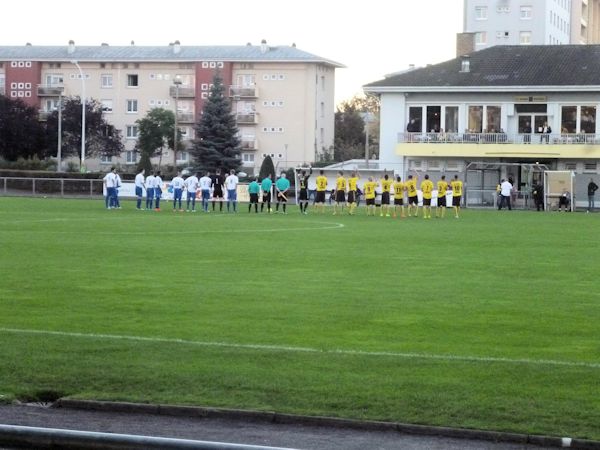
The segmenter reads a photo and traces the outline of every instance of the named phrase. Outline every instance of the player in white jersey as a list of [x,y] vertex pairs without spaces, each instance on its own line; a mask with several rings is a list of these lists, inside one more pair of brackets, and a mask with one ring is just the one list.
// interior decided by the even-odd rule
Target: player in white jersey
[[143,194],[144,187],[145,187],[144,183],[145,179],[144,177],[145,171],[143,168],[136,176],[134,181],[135,187],[135,193],[137,198],[136,209],[141,210],[141,206]]
[[154,193],[154,181],[155,177],[153,173],[150,173],[146,178],[145,182],[146,192],[146,209],[150,211],[153,207]]
[[187,198],[186,211],[190,211],[190,202],[192,203],[192,207],[191,212],[195,212],[196,191],[197,191],[199,185],[199,181],[198,177],[199,173],[195,174],[197,175],[193,175],[187,178],[184,183],[187,191]]
[[206,171],[206,174],[199,180],[199,184],[202,194],[202,207],[204,212],[209,212],[208,207],[209,202],[212,183],[212,179],[210,177],[210,173]]
[[230,213],[230,205],[233,204],[233,212],[237,212],[237,187],[239,180],[235,173],[235,170],[232,169],[229,176],[225,179],[225,186],[227,190],[227,209]]
[[111,170],[107,173],[103,179],[103,183],[105,188],[106,194],[105,201],[105,205],[107,209],[111,209],[116,206],[115,199],[115,193],[117,180],[116,177],[116,169],[113,167],[111,167]]
[[184,184],[184,180],[181,176],[181,171],[178,171],[176,176],[172,179],[171,184],[173,191],[173,211],[176,211],[178,203],[179,209],[178,207],[179,211],[183,211],[181,203]]
[[161,173],[162,172],[158,171],[155,173],[154,180],[154,189],[155,209],[156,211],[160,211],[160,201],[162,193],[162,189],[163,181],[161,177]]

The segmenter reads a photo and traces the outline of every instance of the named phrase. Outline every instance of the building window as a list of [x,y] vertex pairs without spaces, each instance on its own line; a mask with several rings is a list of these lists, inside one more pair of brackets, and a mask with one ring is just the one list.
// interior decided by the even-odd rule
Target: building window
[[324,118],[325,116],[325,104],[326,103],[322,102],[320,104],[320,112],[321,118]]
[[475,19],[478,20],[487,20],[487,6],[476,6],[475,9]]
[[445,106],[445,131],[449,133],[454,133],[458,132],[458,106]]
[[139,87],[138,76],[137,74],[128,74],[127,77],[127,87]]
[[487,42],[487,33],[484,31],[480,32],[476,32],[475,35],[475,44],[478,45],[485,45]]
[[596,134],[596,128],[595,124],[596,120],[596,106],[581,106],[580,125],[580,133],[587,133]]
[[126,128],[126,138],[129,139],[136,139],[138,135],[138,127],[134,125],[128,125]]
[[132,151],[126,151],[126,163],[129,164],[134,164],[137,162],[136,159],[136,152]]
[[501,110],[500,106],[486,106],[486,132],[491,133],[496,133],[500,132]]
[[113,111],[113,100],[111,99],[102,99],[101,102],[102,108],[102,112],[105,113],[112,113]]
[[100,162],[103,164],[108,164],[112,163],[112,156],[106,155],[101,155],[100,158]]
[[519,37],[519,43],[522,45],[530,45],[531,43],[531,32],[529,31],[521,31]]
[[483,106],[469,106],[468,121],[468,131],[472,133],[482,133],[483,110]]
[[254,163],[255,159],[255,157],[254,153],[242,153],[242,160],[243,162],[248,164],[250,163]]
[[561,111],[561,133],[576,133],[577,129],[577,106],[562,106]]
[[409,119],[408,124],[406,128],[408,132],[422,132],[422,107],[418,106],[419,107],[409,107]]
[[137,113],[138,111],[138,101],[136,100],[130,99],[132,100],[127,100],[127,113]]
[[177,152],[177,162],[183,163],[189,161],[189,153],[184,151],[182,152]]
[[101,77],[101,88],[112,88],[113,86],[113,78],[112,74],[102,74]]
[[533,19],[532,18],[532,6],[521,6],[520,9],[520,19],[527,20]]

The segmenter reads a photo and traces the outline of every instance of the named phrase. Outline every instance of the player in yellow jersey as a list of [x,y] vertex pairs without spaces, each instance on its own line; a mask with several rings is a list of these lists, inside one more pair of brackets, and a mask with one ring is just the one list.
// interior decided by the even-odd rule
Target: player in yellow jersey
[[366,201],[367,215],[375,215],[375,206],[376,188],[378,185],[378,183],[373,181],[373,177],[369,177],[367,182],[364,184],[363,189]]
[[315,196],[316,209],[322,213],[324,213],[325,205],[325,195],[327,188],[327,177],[324,176],[324,170],[320,170],[320,174],[316,179],[316,198]]
[[414,207],[414,216],[417,217],[418,215],[418,203],[417,184],[418,178],[415,176],[413,179],[413,175],[408,175],[408,179],[405,183],[405,188],[407,192],[408,200],[408,216],[411,217],[411,211]]
[[422,182],[420,187],[422,192],[423,198],[423,219],[431,219],[431,206],[432,194],[434,187],[433,182],[429,179],[429,175],[425,173],[424,179]]
[[438,193],[437,198],[436,217],[445,218],[446,202],[446,193],[448,188],[448,184],[445,179],[445,175],[442,175],[440,180],[437,183],[437,189]]
[[347,202],[349,206],[349,215],[353,215],[356,207],[358,183],[359,175],[357,171],[353,171],[348,179],[348,191]]
[[404,219],[405,215],[403,203],[404,193],[405,188],[404,184],[401,180],[401,176],[396,176],[396,180],[393,184],[394,196],[394,209],[393,218],[397,217],[397,211],[399,206],[401,213],[401,217]]
[[386,173],[381,181],[382,192],[381,203],[381,207],[380,216],[383,216],[385,214],[386,218],[390,216],[389,208],[390,202],[390,192],[392,181]]
[[463,185],[462,181],[458,179],[458,175],[455,175],[454,180],[450,183],[452,191],[453,199],[453,206],[455,213],[455,218],[459,218],[460,206],[462,194]]
[[343,175],[343,171],[339,171],[337,180],[336,178],[335,201],[334,210],[333,214],[336,215],[339,209],[340,215],[344,205],[346,201],[346,187],[347,183],[346,179]]

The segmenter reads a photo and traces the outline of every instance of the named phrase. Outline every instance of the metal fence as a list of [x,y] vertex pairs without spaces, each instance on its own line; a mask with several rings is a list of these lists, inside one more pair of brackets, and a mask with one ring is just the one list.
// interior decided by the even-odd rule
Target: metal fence
[[36,178],[14,177],[0,177],[0,195],[7,196],[47,196],[77,198],[101,198],[103,194],[103,179],[76,179],[54,178]]

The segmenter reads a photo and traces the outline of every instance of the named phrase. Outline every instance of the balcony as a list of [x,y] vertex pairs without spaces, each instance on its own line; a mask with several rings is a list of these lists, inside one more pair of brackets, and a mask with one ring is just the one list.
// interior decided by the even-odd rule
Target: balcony
[[237,113],[236,116],[236,122],[239,124],[257,124],[258,122],[258,118],[256,113]]
[[178,89],[178,94],[177,91],[177,87],[175,86],[170,86],[169,92],[171,97],[174,98],[195,98],[195,91],[194,87],[193,87],[185,86],[187,87],[180,86]]
[[256,150],[260,147],[258,147],[258,142],[256,139],[248,138],[241,138],[241,143],[240,145],[241,149],[246,151],[249,150]]
[[64,91],[64,85],[53,84],[55,85],[37,85],[37,95],[40,97],[57,97],[61,95]]
[[542,134],[538,133],[526,134],[488,133],[474,133],[467,132],[463,133],[398,133],[398,143],[427,144],[534,144],[566,145],[585,144],[600,144],[600,135],[588,133],[562,133]]
[[254,86],[242,86],[234,85],[229,87],[229,96],[233,98],[258,98],[258,88]]
[[178,112],[177,115],[177,120],[179,124],[194,123],[195,121],[194,113],[188,112]]

